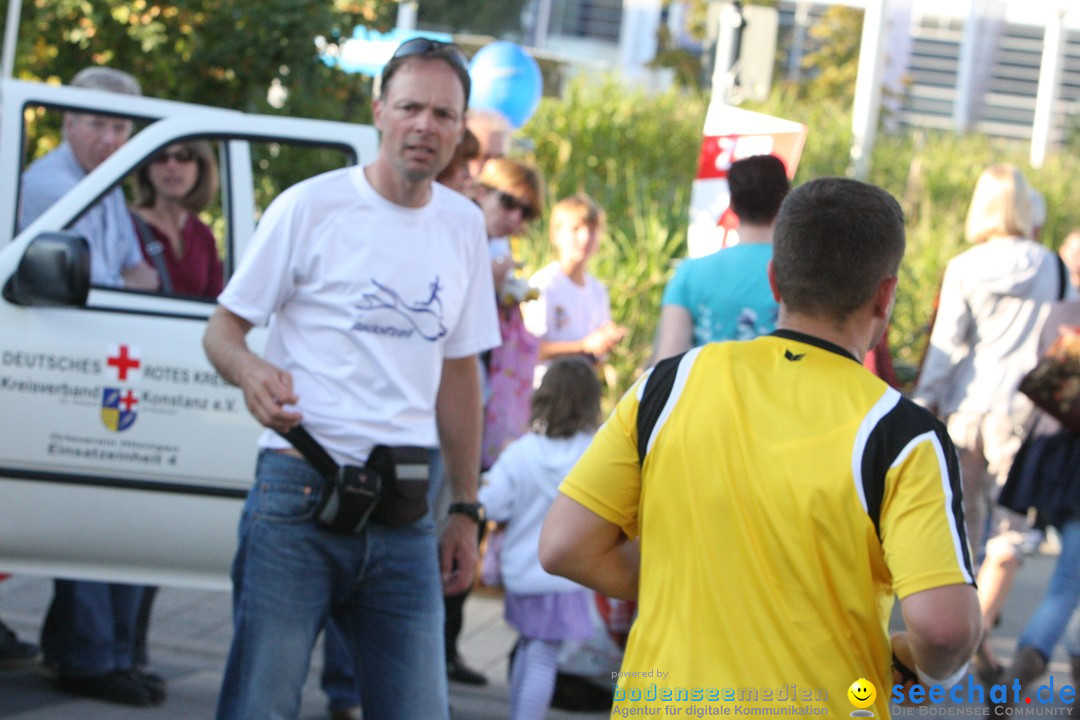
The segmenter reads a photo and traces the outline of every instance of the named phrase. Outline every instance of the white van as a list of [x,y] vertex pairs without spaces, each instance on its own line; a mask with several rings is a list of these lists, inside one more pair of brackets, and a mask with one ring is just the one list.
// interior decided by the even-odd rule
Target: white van
[[[66,230],[81,213],[163,147],[182,140],[206,139],[216,146],[222,186],[211,223],[223,251],[226,279],[250,240],[257,218],[276,182],[318,162],[328,167],[371,161],[377,151],[377,133],[370,126],[254,115],[175,102],[0,79],[0,230],[0,450],[0,572],[226,589],[242,502],[253,479],[258,427],[247,411],[240,390],[225,383],[205,358],[200,342],[214,301],[90,286],[88,252],[84,241]],[[36,127],[56,126],[66,110],[132,117],[138,129],[127,143],[21,233],[16,234],[19,178],[35,151]],[[265,335],[258,328],[248,336],[252,348],[259,351]]]

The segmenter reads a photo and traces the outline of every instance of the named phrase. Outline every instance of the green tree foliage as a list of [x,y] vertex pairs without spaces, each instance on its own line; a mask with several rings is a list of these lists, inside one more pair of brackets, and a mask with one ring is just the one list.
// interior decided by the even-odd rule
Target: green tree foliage
[[802,96],[809,99],[832,98],[842,98],[850,102],[853,97],[861,40],[863,11],[841,5],[833,5],[826,10],[819,21],[809,28],[808,35],[815,49],[804,56],[802,64],[808,72],[808,79],[800,88]]
[[[389,0],[328,0],[304,4],[291,0],[181,0],[169,3],[134,0],[127,2],[92,2],[88,0],[23,0],[15,74],[21,78],[63,83],[84,65],[103,64],[127,70],[139,79],[147,95],[244,110],[316,116],[331,119],[354,120],[364,117],[370,91],[362,81],[325,65],[316,57],[314,39],[322,35],[330,45],[348,37],[356,24],[388,29],[397,4]],[[288,93],[285,105],[278,109],[268,107],[265,93],[275,79]]]
[[[127,70],[140,81],[145,95],[246,111],[356,122],[370,122],[371,79],[330,67],[318,57],[315,39],[321,37],[328,48],[350,37],[356,24],[388,30],[398,5],[392,0],[324,0],[313,4],[290,0],[180,0],[170,3],[142,0],[98,2],[87,0],[23,0],[15,73],[18,78],[58,83],[67,82],[79,69],[96,63]],[[260,205],[264,205],[278,190],[342,162],[337,154],[281,145],[253,147],[257,167],[272,159],[275,172],[262,178],[266,186],[259,188]],[[38,156],[57,145],[59,132],[57,114],[39,113],[31,132],[30,158]],[[272,84],[281,87],[283,102],[273,107],[266,96]]]

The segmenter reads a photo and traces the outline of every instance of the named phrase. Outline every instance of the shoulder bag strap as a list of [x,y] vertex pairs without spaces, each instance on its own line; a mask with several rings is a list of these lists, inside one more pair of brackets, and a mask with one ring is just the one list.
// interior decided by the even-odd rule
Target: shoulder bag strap
[[173,293],[173,287],[164,257],[164,246],[155,236],[151,227],[138,213],[131,213],[139,239],[146,253],[150,258],[160,277],[162,292]]
[[302,425],[298,425],[285,433],[277,432],[284,438],[321,474],[332,480],[338,475],[339,466],[317,440],[314,439]]
[[1069,282],[1067,267],[1061,257],[1056,253],[1054,253],[1058,266],[1059,284],[1059,291],[1058,300],[1064,300],[1066,296]]

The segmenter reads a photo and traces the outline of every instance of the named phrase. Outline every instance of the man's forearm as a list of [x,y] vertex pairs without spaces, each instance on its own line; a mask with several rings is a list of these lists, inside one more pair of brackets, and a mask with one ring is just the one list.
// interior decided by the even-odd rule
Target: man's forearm
[[565,564],[559,574],[606,596],[626,600],[637,600],[640,559],[639,545],[623,535],[615,544],[602,553],[592,556],[587,562],[572,562]]
[[639,545],[625,536],[620,529],[560,492],[556,497],[542,527],[539,549],[539,557],[542,565],[547,572],[565,577],[611,597],[630,600],[637,598],[640,561]]
[[219,305],[209,320],[203,340],[204,351],[213,366],[226,381],[237,386],[241,386],[242,367],[254,357],[246,344],[246,334],[252,328],[250,324]]
[[981,637],[981,614],[977,595],[973,587],[966,585],[949,585],[916,593],[901,600],[901,610],[907,631],[907,641],[916,669],[934,678],[946,677],[962,667],[971,657]]
[[446,477],[450,485],[451,500],[455,502],[472,502],[476,501],[480,463],[483,414],[479,370],[475,355],[444,361],[443,371],[436,404],[436,416]]

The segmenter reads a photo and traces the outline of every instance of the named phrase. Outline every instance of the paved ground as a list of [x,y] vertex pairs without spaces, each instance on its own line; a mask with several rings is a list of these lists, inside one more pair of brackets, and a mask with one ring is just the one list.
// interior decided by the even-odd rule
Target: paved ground
[[[212,717],[230,635],[229,602],[228,594],[164,588],[158,597],[150,636],[154,665],[169,680],[169,698],[164,705],[150,709],[130,708],[57,694],[45,678],[32,670],[0,674],[0,720],[192,720]],[[491,681],[487,687],[476,689],[458,685],[451,685],[451,704],[455,720],[504,720],[507,716],[506,658],[515,636],[502,620],[500,598],[473,594],[466,605],[466,619],[461,648],[470,665],[485,672]],[[1016,637],[1040,599],[1055,558],[1037,555],[1026,563],[1007,603],[994,643],[1001,655],[1010,656]],[[26,638],[36,638],[52,586],[48,580],[18,575],[0,584],[0,611],[4,620]],[[316,651],[312,673],[304,692],[302,720],[323,720],[327,717],[317,681],[321,654]],[[941,705],[904,710],[896,714],[912,718],[947,714],[982,716],[982,707]],[[1049,669],[1059,687],[1070,677],[1066,659],[1059,647]],[[582,714],[552,711],[550,720],[597,720],[607,713]],[[1061,716],[1067,714],[1067,708],[1058,705],[1025,709]]]
[[[150,634],[153,667],[169,681],[169,697],[161,707],[133,708],[58,694],[49,681],[34,670],[0,673],[0,719],[9,720],[199,720],[212,718],[231,634],[229,593],[162,588],[155,602]],[[451,684],[451,706],[454,720],[506,720],[508,704],[505,663],[516,636],[502,619],[502,598],[474,593],[466,603],[466,617],[460,647],[470,666],[484,672],[490,679],[488,687],[478,688]],[[37,639],[43,614],[51,595],[51,582],[41,578],[14,576],[0,584],[0,616],[26,640]],[[313,665],[303,697],[302,720],[326,720],[325,699],[317,684],[322,652],[317,650],[313,657]],[[594,720],[607,717],[607,713],[566,713],[554,711],[548,716],[553,719]]]

